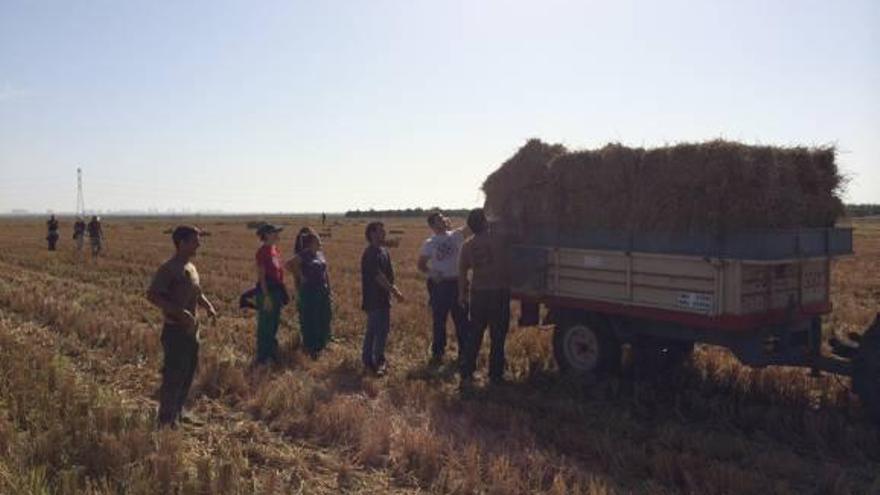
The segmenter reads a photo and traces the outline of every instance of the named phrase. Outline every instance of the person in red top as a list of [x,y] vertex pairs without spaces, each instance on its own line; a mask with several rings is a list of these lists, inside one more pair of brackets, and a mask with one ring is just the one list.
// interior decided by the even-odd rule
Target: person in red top
[[256,298],[256,305],[258,309],[256,359],[256,364],[263,364],[276,359],[277,345],[277,333],[280,322],[281,309],[289,300],[283,280],[282,260],[277,245],[282,228],[271,224],[266,224],[257,229],[257,234],[260,238],[262,243],[255,256],[258,279],[259,283]]

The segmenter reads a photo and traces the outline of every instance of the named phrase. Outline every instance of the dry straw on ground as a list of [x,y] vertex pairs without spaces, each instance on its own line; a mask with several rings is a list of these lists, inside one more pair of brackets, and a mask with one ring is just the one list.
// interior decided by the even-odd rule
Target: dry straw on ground
[[495,216],[520,226],[551,224],[561,229],[597,229],[631,232],[722,233],[756,229],[832,226],[842,211],[840,197],[842,179],[835,163],[835,149],[829,148],[755,146],[721,140],[698,143],[686,143],[652,149],[634,148],[612,143],[600,149],[569,152],[561,145],[550,145],[533,138],[485,181],[486,207]]
[[[95,263],[77,258],[69,241],[57,253],[45,251],[44,221],[3,221],[0,239],[0,493],[164,493],[289,493],[628,494],[727,493],[762,494],[817,493],[878,493],[880,486],[880,432],[847,389],[848,380],[826,375],[818,381],[797,369],[743,367],[728,353],[700,345],[691,361],[673,373],[640,382],[623,375],[588,384],[565,379],[554,369],[550,328],[511,327],[507,343],[508,387],[483,386],[487,355],[482,353],[475,394],[460,396],[451,347],[448,363],[438,369],[427,366],[432,328],[423,278],[417,271],[418,246],[429,233],[423,219],[394,221],[403,231],[401,246],[392,253],[397,283],[410,299],[393,307],[388,353],[391,372],[382,379],[361,375],[359,363],[365,316],[360,309],[360,257],[364,247],[363,222],[344,221],[324,244],[333,282],[335,343],[315,362],[300,352],[296,312],[285,308],[280,363],[268,369],[253,367],[255,315],[238,311],[238,292],[253,285],[253,253],[259,243],[242,218],[189,219],[217,232],[204,242],[196,260],[205,290],[222,315],[215,321],[205,321],[199,371],[189,404],[203,425],[188,425],[168,435],[154,433],[152,422],[162,357],[160,341],[161,314],[143,298],[152,273],[174,248],[165,234],[170,220],[109,220],[115,248]],[[862,329],[872,320],[880,302],[880,223],[856,222],[856,256],[837,262],[832,285],[835,308],[825,327],[839,334]],[[282,232],[282,249],[289,254],[297,229]],[[273,223],[306,224],[307,220],[272,218]]]

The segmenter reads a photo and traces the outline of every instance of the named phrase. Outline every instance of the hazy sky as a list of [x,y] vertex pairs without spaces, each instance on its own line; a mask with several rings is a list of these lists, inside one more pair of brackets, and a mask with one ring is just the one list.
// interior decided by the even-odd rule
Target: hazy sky
[[86,207],[104,209],[221,209],[229,211],[340,211],[352,208],[424,206],[472,206],[483,202],[479,187],[484,177],[532,136],[576,147],[594,147],[613,140],[642,146],[719,137],[769,144],[837,144],[841,168],[852,177],[846,200],[880,203],[880,3],[876,1],[531,1],[201,1],[197,2],[0,0],[0,212],[20,207],[34,211],[75,209],[75,167],[84,168]]

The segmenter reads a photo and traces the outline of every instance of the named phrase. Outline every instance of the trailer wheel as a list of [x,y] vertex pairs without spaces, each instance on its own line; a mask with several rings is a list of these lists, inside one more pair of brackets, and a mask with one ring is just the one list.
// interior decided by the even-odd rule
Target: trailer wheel
[[575,375],[613,371],[620,365],[621,346],[613,334],[597,322],[559,322],[556,326],[553,343],[555,359],[561,371],[566,374]]
[[872,326],[866,331],[862,337],[858,352],[853,361],[853,375],[852,380],[854,392],[858,395],[868,412],[875,421],[880,422],[880,315],[879,313]]

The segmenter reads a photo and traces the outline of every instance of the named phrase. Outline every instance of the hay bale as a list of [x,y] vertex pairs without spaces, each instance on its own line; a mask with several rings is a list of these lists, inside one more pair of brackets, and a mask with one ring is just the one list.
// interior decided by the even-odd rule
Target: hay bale
[[[486,195],[485,209],[489,215],[499,217],[508,213],[510,200],[523,200],[515,197],[518,193],[531,191],[541,184],[545,184],[547,180],[547,166],[551,160],[568,152],[562,144],[547,144],[538,139],[531,139],[523,146],[497,170],[488,176],[482,187]],[[544,197],[538,193],[533,199],[540,199]]]
[[594,229],[630,232],[721,233],[772,228],[831,227],[844,210],[839,196],[842,182],[834,160],[834,148],[823,148],[754,146],[722,140],[645,149],[612,144],[599,149],[568,152],[562,147],[531,140],[485,181],[486,209],[515,231],[550,226],[560,232]]

